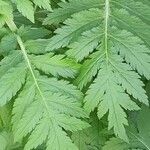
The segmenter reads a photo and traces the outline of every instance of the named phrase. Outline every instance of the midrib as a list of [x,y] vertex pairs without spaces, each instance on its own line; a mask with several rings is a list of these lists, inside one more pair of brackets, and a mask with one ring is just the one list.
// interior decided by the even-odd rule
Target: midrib
[[104,16],[105,20],[104,25],[105,23],[105,27],[104,36],[105,34],[104,41],[104,45],[105,53],[107,62],[108,64],[108,58],[109,60],[108,55],[108,28],[109,14],[110,13],[109,10],[110,12],[109,0],[105,0],[105,9]]
[[[49,115],[49,108],[45,98],[42,92],[42,91],[39,86],[38,81],[35,75],[30,61],[28,57],[28,55],[25,48],[24,44],[20,36],[18,35],[16,35],[18,44],[19,44],[21,51],[27,64],[29,70],[33,78],[35,85],[37,89],[37,91],[38,91],[42,101],[43,102],[46,109]],[[6,22],[11,31],[15,34],[15,33],[18,29],[14,22],[12,21],[14,20],[7,20],[7,22]]]
[[[105,0],[105,11],[104,15],[105,23],[104,21],[105,25],[105,28],[104,35],[105,33],[104,46],[106,58],[107,69],[108,69],[109,61],[109,52],[108,47],[109,49],[108,44],[108,30],[109,22],[110,8],[110,0]],[[109,80],[107,80],[107,85],[108,83],[107,87],[108,85],[112,99],[111,97],[111,100],[114,112],[115,120],[117,124],[117,128],[119,129],[119,125],[116,112],[115,109],[114,98],[111,93],[114,93],[110,91],[112,91],[109,85]]]
[[47,111],[48,111],[49,114],[49,108],[44,96],[38,84],[38,82],[35,75],[33,70],[32,67],[31,63],[28,57],[28,54],[27,53],[24,45],[21,38],[19,38],[21,37],[17,35],[17,40],[23,54],[25,60],[27,64],[29,70],[32,76],[36,87],[38,91],[45,106]]

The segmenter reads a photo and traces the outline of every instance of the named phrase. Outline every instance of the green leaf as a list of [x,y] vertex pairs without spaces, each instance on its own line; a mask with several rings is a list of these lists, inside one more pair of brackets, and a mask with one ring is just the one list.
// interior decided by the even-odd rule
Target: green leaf
[[135,37],[130,33],[126,31],[119,32],[119,35],[116,30],[115,32],[115,36],[114,34],[110,35],[112,37],[114,44],[114,52],[115,50],[121,53],[120,54],[120,55],[125,58],[126,62],[130,64],[132,68],[137,70],[139,74],[143,75],[149,79],[150,72],[149,65],[150,65],[149,60],[149,55],[146,54],[149,53],[149,49],[144,45],[143,41],[137,37]]
[[40,150],[108,150],[150,150],[149,131],[149,89],[150,69],[150,0],[21,0],[0,0],[0,149],[5,150],[29,150],[33,149]]
[[103,63],[104,54],[99,51],[98,51],[94,53],[93,53],[90,58],[91,59],[86,60],[81,67],[81,69],[80,73],[76,79],[75,82],[81,90],[82,89],[87,85],[97,73],[98,71],[101,67],[102,61]]
[[46,10],[52,11],[52,9],[50,4],[50,0],[41,0],[43,1],[39,0],[33,0],[34,3],[41,8],[42,6],[44,9],[48,9]]
[[[49,77],[45,77],[35,70],[39,67],[33,66],[32,62],[34,62],[34,57],[38,57],[38,59],[42,59],[37,56],[32,57],[28,55],[23,42],[21,38],[17,34],[17,40],[20,47],[26,63],[28,68],[28,72],[26,82],[24,86],[15,100],[13,111],[13,116],[12,121],[13,125],[14,141],[19,142],[25,137],[29,136],[27,142],[24,149],[29,150],[37,147],[46,142],[47,149],[54,149],[60,150],[62,149],[67,150],[69,146],[73,149],[77,150],[77,148],[72,141],[68,135],[70,135],[65,131],[77,131],[89,127],[89,124],[80,119],[85,117],[86,119],[87,115],[81,106],[81,101],[82,93],[74,86],[65,81],[61,80],[60,81],[54,78]],[[50,54],[46,54],[42,60],[46,60],[48,55]],[[48,66],[52,64],[50,62],[46,62]],[[47,73],[44,69],[42,73]],[[43,128],[45,130],[43,133]],[[41,135],[39,139],[39,134]],[[52,63],[55,61],[51,61]],[[17,72],[14,73],[17,74]]]
[[33,101],[35,96],[35,85],[34,85],[32,80],[34,80],[29,76],[23,88],[25,89],[18,95],[18,96],[14,103],[13,110],[13,118],[12,116],[13,129],[16,128],[17,124],[18,126],[18,121],[23,117],[24,111],[25,113],[27,106],[28,108]]
[[34,23],[34,12],[33,3],[29,0],[21,0],[23,1],[17,0],[11,0],[16,4],[18,11],[19,9],[20,14],[21,12],[23,16],[27,17],[30,21]]
[[10,55],[8,55],[1,60],[0,65],[0,76],[6,75],[5,74],[8,70],[13,68],[17,66],[19,62],[20,63],[22,60],[23,62],[23,58],[22,55],[20,51],[12,51],[8,54]]
[[[81,61],[86,57],[90,54],[89,53],[93,52],[93,51],[97,46],[99,42],[99,40],[103,34],[104,33],[100,34],[98,33],[101,32],[99,28],[95,28],[90,31],[84,32],[80,40],[79,38],[79,41],[81,42],[74,42],[71,46],[70,44],[70,49],[71,50],[67,51],[67,54],[69,57],[76,58],[77,61]],[[82,46],[81,44],[82,42]]]
[[[131,101],[129,96],[124,92],[123,88],[116,83],[117,79],[114,74],[110,66],[105,67],[104,65],[103,67],[99,72],[98,76],[95,80],[93,86],[92,84],[89,90],[88,89],[87,95],[85,98],[85,109],[89,112],[91,112],[98,104],[98,116],[100,119],[104,115],[109,111],[108,119],[109,121],[109,129],[114,128],[115,134],[119,136],[121,138],[127,141],[128,141],[125,132],[124,125],[128,125],[126,118],[126,115],[122,107],[127,110],[138,110],[139,108],[135,103]],[[92,100],[95,99],[95,101]]]
[[133,126],[133,122],[130,122],[130,126],[131,127],[127,128],[127,133],[129,137],[130,141],[130,143],[126,143],[120,139],[115,138],[111,138],[110,140],[106,142],[104,148],[103,146],[103,150],[109,150],[111,148],[113,150],[113,149],[124,150],[134,149],[145,150],[145,149],[148,150],[150,149],[150,144],[149,135],[150,137],[149,130],[149,123],[148,119],[150,115],[150,111],[148,107],[143,106],[142,109],[137,116],[136,125]]
[[[46,49],[48,51],[52,51],[59,48],[67,46],[69,44],[75,40],[77,40],[78,36],[80,36],[82,32],[87,30],[100,24],[100,21],[102,17],[101,11],[97,9],[92,9],[89,11],[84,11],[79,14],[81,15],[75,14],[73,15],[73,19],[68,19],[63,23],[67,25],[61,28],[59,28],[54,32],[58,35],[52,37],[49,44],[48,45]],[[86,18],[85,16],[86,14]]]
[[119,139],[115,138],[111,138],[110,141],[109,140],[103,148],[103,150],[111,150],[109,149],[113,150],[117,150],[115,149],[120,150],[127,150],[129,148],[128,144],[127,144],[123,141]]
[[59,76],[65,77],[65,78],[69,77],[72,78],[76,75],[78,71],[79,65],[74,62],[74,61],[70,59],[66,59],[64,55],[57,55],[53,56],[53,53],[51,53],[47,54],[38,56],[31,56],[32,62],[36,67],[37,68],[48,74],[51,74],[56,77]]
[[35,54],[45,54],[46,53],[45,49],[47,46],[49,42],[49,40],[45,39],[38,39],[36,40],[27,40],[29,41],[25,42],[25,46],[27,50],[28,53]]
[[2,0],[0,0],[0,29],[8,20],[12,20],[13,18],[13,14],[12,13],[13,11],[11,6],[8,2],[7,4],[7,0],[6,2]]
[[81,100],[83,97],[83,96],[82,92],[78,90],[76,86],[74,86],[71,84],[68,83],[70,82],[63,80],[57,80],[56,78],[52,78],[40,77],[38,80],[39,83],[41,87],[41,89],[44,89],[42,90],[46,89],[46,91],[49,91],[53,93],[60,93],[64,95],[68,96],[75,99]]
[[[56,35],[52,37],[46,49],[48,52],[62,47],[69,48],[69,49],[66,53],[69,57],[74,58],[82,64],[80,72],[74,83],[78,85],[79,88],[86,92],[86,95],[84,100],[85,104],[84,107],[88,113],[98,108],[98,114],[99,118],[103,117],[108,112],[108,127],[109,129],[113,128],[115,135],[128,142],[128,139],[125,130],[125,126],[128,125],[126,110],[139,110],[139,106],[134,102],[132,101],[132,97],[147,105],[149,105],[145,90],[143,89],[144,85],[140,78],[144,76],[148,79],[150,78],[150,72],[149,39],[149,1],[142,2],[133,0],[131,1],[105,0],[99,1],[99,7],[96,6],[98,1],[94,1],[91,5],[92,9],[90,9],[88,5],[80,10],[81,7],[75,11],[70,11],[71,6],[80,6],[80,4],[87,4],[91,2],[90,0],[86,1],[81,1],[83,2],[71,1],[62,4],[62,7],[54,11],[47,19],[57,15],[56,20],[47,21],[48,24],[61,22],[65,16],[65,15],[60,19],[57,13],[66,9],[68,10],[68,19],[65,20],[63,25],[55,31]],[[96,21],[96,23],[91,23]]]
[[62,2],[57,5],[61,6],[59,8],[54,10],[54,12],[49,14],[47,18],[44,20],[44,24],[57,24],[63,21],[68,18],[75,13],[85,10],[87,10],[91,8],[96,8],[94,7],[99,8],[100,6],[100,5],[99,1],[95,0],[81,0],[83,1],[75,0],[69,0],[69,2],[70,3]]
[[9,34],[5,36],[1,39],[0,47],[1,51],[5,54],[10,52],[8,51],[15,50],[17,46],[17,42],[16,38],[14,34]]
[[22,86],[23,83],[24,85],[26,75],[26,71],[24,67],[25,66],[21,64],[17,66],[13,68],[12,68],[6,72],[6,74],[1,77],[0,80],[0,86],[1,84],[0,91],[0,106],[2,106],[6,104],[6,102],[10,101],[12,97],[16,95],[16,94],[20,89]]
[[1,144],[0,150],[5,150],[11,147],[13,142],[13,137],[11,133],[5,131],[1,131],[3,132],[0,132],[0,146]]
[[43,38],[51,33],[50,31],[46,29],[41,27],[39,28],[35,28],[28,26],[26,27],[22,26],[18,29],[17,33],[18,31],[18,35],[20,35],[23,39],[23,40],[27,41],[28,40],[35,40]]
[[48,137],[47,150],[49,149],[53,150],[57,149],[58,150],[62,149],[67,150],[68,148],[68,147],[72,149],[73,150],[78,150],[76,146],[74,145],[66,134],[56,123],[52,121],[50,124],[51,133]]

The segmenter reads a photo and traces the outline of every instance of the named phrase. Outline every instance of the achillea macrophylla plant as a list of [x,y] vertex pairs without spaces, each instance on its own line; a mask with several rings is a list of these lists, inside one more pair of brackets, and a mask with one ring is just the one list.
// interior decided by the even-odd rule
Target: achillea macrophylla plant
[[150,150],[150,110],[149,106],[150,78],[150,0],[44,0],[0,0],[0,104],[0,150],[104,150]]

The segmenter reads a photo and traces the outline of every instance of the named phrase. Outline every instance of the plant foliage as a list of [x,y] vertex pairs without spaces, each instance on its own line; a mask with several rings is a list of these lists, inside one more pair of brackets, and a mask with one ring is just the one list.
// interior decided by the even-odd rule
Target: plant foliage
[[0,150],[71,150],[150,150],[149,132],[150,120],[149,98],[150,86],[149,82],[150,76],[150,0],[50,0],[0,0]]

